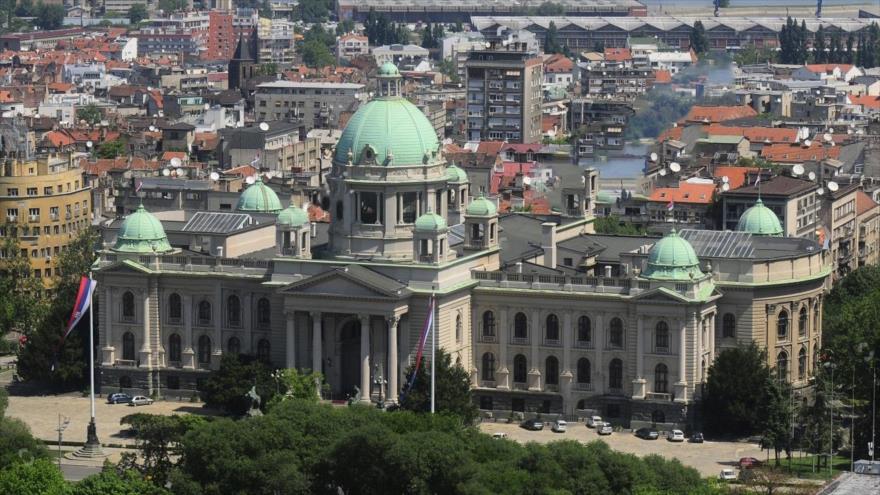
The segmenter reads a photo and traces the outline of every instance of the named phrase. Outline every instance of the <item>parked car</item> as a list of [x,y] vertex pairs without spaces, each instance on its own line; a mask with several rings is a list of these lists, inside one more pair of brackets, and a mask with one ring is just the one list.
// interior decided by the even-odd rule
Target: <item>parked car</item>
[[641,428],[635,431],[635,436],[647,440],[655,440],[659,438],[659,435],[658,431],[651,428]]
[[597,428],[597,433],[600,435],[610,435],[613,433],[613,429],[611,425],[611,424],[606,422],[601,425],[601,426]]
[[537,419],[528,419],[519,424],[522,428],[533,431],[538,431],[543,430],[544,424],[541,420]]
[[761,461],[753,457],[744,457],[739,460],[739,465],[741,469],[749,469],[760,466],[762,463]]
[[130,395],[123,393],[114,393],[109,395],[107,399],[107,403],[110,404],[131,403],[132,398]]
[[667,435],[667,440],[671,442],[682,442],[686,439],[684,433],[680,430],[671,430]]
[[737,478],[737,476],[734,469],[726,468],[722,469],[718,477],[719,481],[735,481]]
[[507,433],[503,432],[496,432],[492,434],[493,439],[505,439],[508,437]]
[[689,442],[694,443],[703,443],[704,439],[703,434],[699,432],[696,432],[691,435]]
[[603,424],[605,424],[600,416],[592,416],[587,419],[586,426],[590,428],[594,428]]
[[558,433],[563,433],[567,431],[567,421],[559,419],[554,421],[551,427],[551,431]]
[[153,399],[143,396],[134,396],[129,403],[129,406],[149,405],[153,403]]

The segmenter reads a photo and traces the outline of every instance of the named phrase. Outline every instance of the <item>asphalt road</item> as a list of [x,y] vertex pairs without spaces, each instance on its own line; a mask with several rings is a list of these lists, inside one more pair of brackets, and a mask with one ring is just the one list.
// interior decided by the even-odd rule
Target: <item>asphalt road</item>
[[70,481],[79,481],[91,475],[100,473],[102,468],[99,466],[94,466],[74,465],[66,464],[62,461],[61,469],[65,480]]

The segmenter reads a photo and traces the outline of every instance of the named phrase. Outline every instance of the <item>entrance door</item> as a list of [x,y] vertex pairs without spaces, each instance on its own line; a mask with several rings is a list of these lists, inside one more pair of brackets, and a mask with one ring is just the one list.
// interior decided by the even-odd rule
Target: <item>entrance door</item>
[[[341,353],[340,358],[340,386],[339,390],[344,396],[355,395],[355,386],[360,387],[360,334],[361,330],[359,320],[353,319],[344,324],[341,331],[340,338],[340,347]],[[368,395],[369,391],[361,391],[361,397]]]

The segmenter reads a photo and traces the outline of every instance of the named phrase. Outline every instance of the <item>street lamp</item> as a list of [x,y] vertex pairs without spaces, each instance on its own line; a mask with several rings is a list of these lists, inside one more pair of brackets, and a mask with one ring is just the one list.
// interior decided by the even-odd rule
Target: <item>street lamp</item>
[[834,388],[834,371],[835,365],[831,362],[829,357],[829,361],[826,361],[825,365],[830,371],[830,379],[831,377],[829,396],[829,412],[830,410],[829,419],[830,426],[829,435],[830,435],[829,442],[829,460],[828,458],[829,476],[832,472],[833,460],[833,410]]
[[384,403],[383,396],[384,389],[388,382],[382,375],[378,364],[376,364],[374,374],[376,378],[372,381],[374,385],[378,386],[379,392],[378,402],[377,407],[381,409],[385,407]]
[[58,463],[59,471],[61,468],[61,455],[62,439],[63,433],[69,425],[70,419],[69,417],[63,416],[59,412],[58,419],[58,425],[56,429],[58,433]]
[[876,395],[876,371],[874,351],[872,350],[865,359],[871,366],[872,378],[872,422],[871,441],[868,446],[872,464],[873,465],[875,458],[874,454],[876,437]]

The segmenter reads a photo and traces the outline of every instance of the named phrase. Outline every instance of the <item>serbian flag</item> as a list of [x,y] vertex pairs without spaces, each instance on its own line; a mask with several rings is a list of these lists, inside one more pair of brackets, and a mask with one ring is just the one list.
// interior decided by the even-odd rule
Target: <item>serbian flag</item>
[[69,319],[65,333],[62,340],[67,338],[68,336],[88,310],[90,305],[93,292],[97,282],[84,275],[81,279],[75,305]]
[[420,338],[416,357],[415,366],[408,382],[406,390],[409,390],[413,385],[418,371],[420,367],[420,363],[422,358],[428,335],[433,327],[435,308],[435,298],[432,296],[429,303],[428,314]]
[[675,204],[674,203],[674,199],[667,204],[667,210],[669,211],[673,211],[674,209]]

